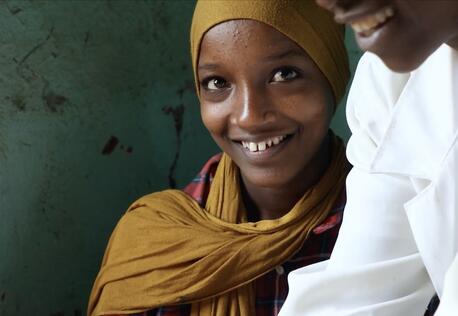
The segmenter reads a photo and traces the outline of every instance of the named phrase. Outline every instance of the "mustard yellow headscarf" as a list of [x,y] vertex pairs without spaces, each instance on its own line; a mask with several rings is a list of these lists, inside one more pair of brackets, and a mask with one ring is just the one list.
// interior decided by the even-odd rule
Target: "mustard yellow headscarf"
[[314,0],[199,0],[194,11],[190,37],[192,60],[195,78],[197,83],[197,75],[196,71],[198,62],[200,45],[205,33],[214,26],[226,21],[240,19],[249,19],[259,21],[271,26],[282,33],[302,47],[316,64],[328,80],[333,89],[336,105],[344,95],[350,74],[347,54],[344,43],[344,26],[335,23],[332,14],[316,5]]
[[[247,223],[240,192],[240,177],[238,168],[226,154],[222,156],[204,208],[182,191],[168,190],[143,197],[133,204],[119,222],[112,234],[89,300],[88,315],[131,314],[169,305],[192,303],[192,316],[255,316],[253,281],[287,260],[300,248],[314,227],[324,220],[335,203],[343,187],[348,170],[342,141],[332,134],[332,161],[325,173],[316,185],[308,190],[304,195],[286,215],[278,219]],[[308,52],[329,80],[337,99],[343,94],[348,74],[341,29],[334,24],[331,17],[315,6],[311,0],[293,1],[278,0],[256,1],[237,0],[233,1],[218,0],[214,1],[199,1],[196,7],[191,35],[194,66],[197,61],[199,43],[203,35],[211,26],[228,19],[243,18],[256,19],[273,26],[293,39]]]

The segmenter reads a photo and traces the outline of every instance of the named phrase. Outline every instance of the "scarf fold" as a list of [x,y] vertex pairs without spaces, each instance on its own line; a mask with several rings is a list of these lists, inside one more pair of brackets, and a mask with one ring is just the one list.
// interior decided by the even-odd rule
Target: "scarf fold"
[[281,218],[256,222],[246,222],[246,214],[242,214],[239,169],[227,155],[223,155],[211,186],[205,209],[183,191],[167,190],[142,197],[132,205],[121,219],[112,234],[90,297],[88,315],[130,314],[169,305],[192,303],[192,316],[255,316],[253,281],[290,258],[300,249],[312,230],[327,217],[343,188],[347,171],[344,146],[339,138],[332,134],[332,159],[329,167],[316,185],[309,189],[290,211]]

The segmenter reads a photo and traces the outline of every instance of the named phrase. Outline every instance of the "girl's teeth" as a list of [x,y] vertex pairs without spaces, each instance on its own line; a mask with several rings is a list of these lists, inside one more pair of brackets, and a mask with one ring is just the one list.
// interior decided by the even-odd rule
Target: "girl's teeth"
[[394,11],[392,7],[387,7],[384,12],[384,14],[388,17],[390,17],[394,15]]
[[387,18],[387,16],[382,12],[380,12],[375,15],[376,20],[380,23],[383,23]]
[[353,28],[356,33],[363,33],[367,32],[372,31],[379,25],[383,23],[390,17],[394,15],[394,11],[392,7],[387,7],[383,9],[372,15],[363,18],[358,21],[351,23],[352,28]]
[[257,143],[251,142],[246,142],[242,141],[242,146],[250,151],[250,152],[263,151],[271,147],[280,143],[286,136],[277,136],[279,137],[274,137],[271,139]]
[[362,32],[362,27],[358,24],[354,23],[356,24],[352,24],[352,27],[356,33],[358,33]]
[[257,144],[252,142],[250,142],[249,145],[249,150],[252,152],[257,151]]

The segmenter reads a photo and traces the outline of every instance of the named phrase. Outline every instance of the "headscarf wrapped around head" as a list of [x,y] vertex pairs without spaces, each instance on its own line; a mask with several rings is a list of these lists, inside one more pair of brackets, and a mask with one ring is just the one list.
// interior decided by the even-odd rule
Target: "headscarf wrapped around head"
[[226,21],[241,19],[249,19],[264,23],[278,30],[300,46],[310,56],[329,82],[334,94],[336,105],[344,95],[349,78],[349,69],[348,58],[344,44],[344,26],[337,24],[334,20],[332,14],[316,5],[313,0],[199,0],[196,5],[193,18],[190,37],[192,61],[197,88],[199,94],[197,67],[201,42],[206,32],[216,25]]

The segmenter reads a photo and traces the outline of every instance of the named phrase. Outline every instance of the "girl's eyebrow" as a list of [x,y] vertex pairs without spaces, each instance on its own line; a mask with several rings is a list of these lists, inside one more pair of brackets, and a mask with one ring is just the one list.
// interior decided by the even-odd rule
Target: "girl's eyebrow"
[[198,70],[213,70],[219,68],[218,64],[210,63],[206,63],[198,66]]
[[289,50],[282,52],[270,55],[265,58],[266,61],[269,61],[282,59],[286,57],[303,57],[303,53],[295,49],[289,49]]
[[[285,51],[273,54],[268,56],[263,59],[265,61],[270,61],[279,60],[288,57],[303,57],[304,54],[296,49],[292,48]],[[206,63],[198,66],[198,70],[214,70],[220,67],[219,66],[219,65],[215,63]]]

